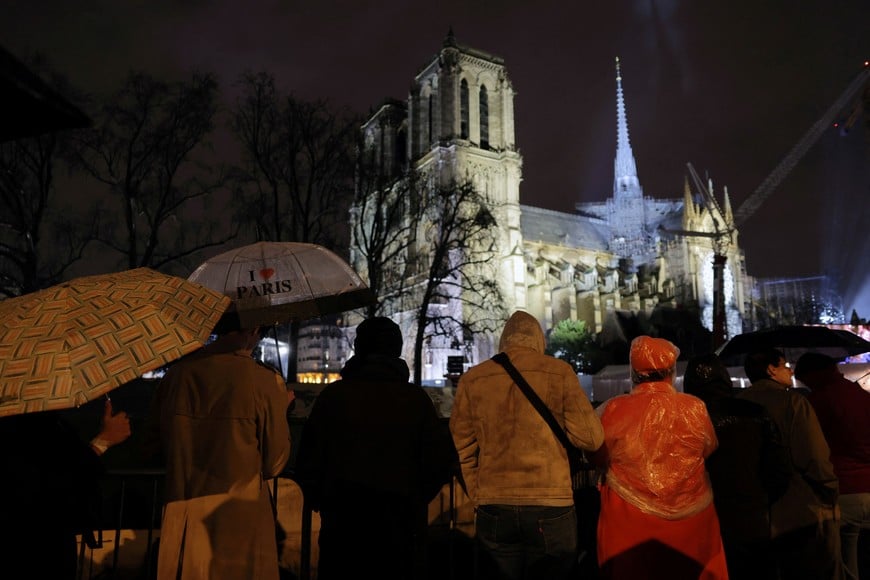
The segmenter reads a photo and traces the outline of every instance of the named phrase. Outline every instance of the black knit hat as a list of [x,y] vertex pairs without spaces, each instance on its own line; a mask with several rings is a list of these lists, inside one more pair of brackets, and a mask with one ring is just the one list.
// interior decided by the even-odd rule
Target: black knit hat
[[223,314],[212,331],[212,333],[221,336],[230,332],[238,331],[242,328],[238,313],[232,308]]
[[684,374],[683,385],[683,392],[694,395],[706,400],[707,396],[714,393],[731,395],[732,385],[730,374],[725,365],[717,355],[711,353],[694,357],[689,360]]
[[385,317],[374,317],[365,320],[358,327],[354,344],[355,354],[360,356],[374,354],[394,358],[400,358],[403,344],[403,337],[399,326],[390,319]]

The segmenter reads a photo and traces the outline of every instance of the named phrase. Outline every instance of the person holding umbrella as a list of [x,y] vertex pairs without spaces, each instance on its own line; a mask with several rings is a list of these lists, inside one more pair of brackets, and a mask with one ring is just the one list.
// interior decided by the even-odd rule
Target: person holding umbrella
[[129,418],[124,410],[114,414],[112,404],[107,398],[98,434],[89,442],[83,439],[61,411],[48,411],[0,417],[0,440],[4,441],[0,457],[0,494],[9,501],[4,505],[2,532],[0,536],[0,559],[5,562],[24,562],[31,577],[74,580],[77,570],[77,534],[81,535],[90,548],[97,548],[93,532],[100,527],[98,510],[101,502],[99,480],[106,469],[99,457],[109,449],[127,440],[131,434]]
[[751,383],[750,387],[739,392],[738,397],[762,405],[777,425],[791,460],[791,475],[784,494],[771,505],[770,519],[773,548],[782,580],[810,578],[821,580],[839,580],[844,576],[840,551],[838,498],[839,484],[830,460],[830,451],[817,417],[807,397],[791,389],[793,372],[782,351],[774,348],[767,348],[748,354],[744,364],[744,371]]
[[683,380],[684,393],[699,397],[706,406],[720,446],[706,459],[705,465],[711,482],[730,578],[766,580],[777,577],[776,564],[770,545],[769,505],[781,496],[789,480],[791,462],[776,426],[763,407],[750,401],[736,398],[728,369],[715,353],[694,356],[688,361]]
[[[76,578],[76,535],[81,533],[86,544],[95,548],[92,531],[101,525],[99,476],[104,472],[99,456],[131,435],[129,416],[123,411],[115,413],[106,393],[202,346],[229,303],[229,299],[202,286],[146,268],[76,278],[38,291],[0,301],[0,441],[0,494],[7,499],[3,512],[0,556],[7,562],[24,562],[30,577],[68,579]],[[90,444],[76,429],[70,410],[104,398],[101,428]]]
[[146,455],[162,451],[166,468],[165,506],[162,520],[157,579],[192,579],[205,578],[278,580],[279,574],[275,519],[269,486],[270,480],[280,474],[289,458],[291,445],[287,410],[294,397],[278,372],[252,358],[252,352],[261,339],[260,327],[242,328],[236,311],[224,315],[214,330],[219,338],[171,366],[157,388],[149,416],[150,424],[145,444]]

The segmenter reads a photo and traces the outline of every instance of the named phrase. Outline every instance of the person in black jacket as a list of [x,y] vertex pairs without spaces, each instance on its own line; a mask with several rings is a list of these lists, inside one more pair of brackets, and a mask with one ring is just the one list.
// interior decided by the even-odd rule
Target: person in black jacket
[[428,505],[450,478],[456,462],[455,451],[446,425],[442,424],[430,398],[421,387],[409,383],[409,368],[401,356],[403,341],[399,327],[388,318],[376,317],[365,320],[359,325],[354,345],[355,353],[341,371],[342,379],[325,387],[318,397],[303,429],[296,464],[296,471],[305,499],[320,516],[318,579],[325,580],[359,577],[372,573],[382,579],[422,578],[425,570],[425,549]]
[[683,382],[684,392],[698,397],[705,402],[719,442],[719,447],[705,462],[711,481],[730,578],[735,580],[776,578],[777,570],[770,546],[769,505],[783,494],[789,480],[790,460],[775,424],[761,405],[734,397],[730,375],[722,361],[713,353],[692,358],[688,363]]
[[114,413],[111,402],[106,399],[99,433],[89,442],[85,441],[64,412],[55,410],[0,417],[0,494],[4,499],[0,532],[0,558],[7,565],[27,569],[28,577],[70,580],[77,578],[77,534],[92,548],[96,547],[93,532],[100,527],[100,478],[105,470],[100,457],[107,449],[123,442],[131,435],[130,421],[125,411]]

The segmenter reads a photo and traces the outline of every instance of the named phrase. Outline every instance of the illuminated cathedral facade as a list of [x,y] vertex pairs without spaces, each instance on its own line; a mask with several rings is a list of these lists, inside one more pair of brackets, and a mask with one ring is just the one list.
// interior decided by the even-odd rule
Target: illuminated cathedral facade
[[[506,311],[524,310],[535,316],[547,332],[563,319],[582,320],[594,333],[600,333],[615,312],[652,313],[653,309],[670,307],[696,310],[706,328],[712,329],[714,282],[713,278],[714,230],[724,224],[731,228],[730,244],[719,252],[725,252],[724,295],[728,337],[743,331],[743,318],[749,308],[751,280],[745,271],[745,260],[737,239],[727,189],[720,195],[721,203],[709,204],[690,189],[687,177],[674,176],[685,184],[678,199],[645,196],[629,138],[628,121],[618,59],[616,69],[617,135],[612,192],[601,192],[601,202],[577,203],[575,212],[559,212],[520,203],[523,161],[515,138],[514,90],[503,59],[459,44],[450,33],[437,53],[414,78],[406,101],[387,101],[363,127],[365,141],[388,171],[398,174],[411,169],[443,180],[468,178],[492,204],[498,225],[498,258],[496,268]],[[448,357],[462,355],[468,364],[475,364],[497,352],[498,336],[474,336],[473,345],[440,339],[428,344],[423,379],[429,383],[444,378]],[[351,240],[351,263],[365,279],[365,263]],[[403,313],[387,313],[400,321]],[[410,351],[403,356],[414,365]]]

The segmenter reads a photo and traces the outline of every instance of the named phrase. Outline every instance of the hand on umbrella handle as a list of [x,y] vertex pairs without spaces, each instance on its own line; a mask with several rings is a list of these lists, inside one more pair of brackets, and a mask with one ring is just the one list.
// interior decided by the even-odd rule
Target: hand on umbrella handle
[[95,439],[91,441],[91,445],[101,454],[106,451],[109,447],[116,445],[126,440],[131,434],[131,430],[129,417],[125,411],[121,411],[114,415],[111,401],[107,399],[104,406],[104,413],[102,419],[101,430]]

